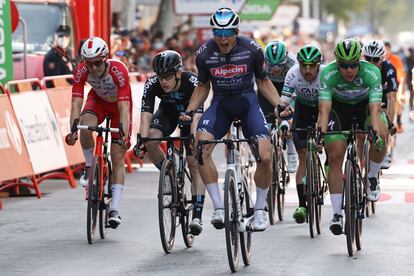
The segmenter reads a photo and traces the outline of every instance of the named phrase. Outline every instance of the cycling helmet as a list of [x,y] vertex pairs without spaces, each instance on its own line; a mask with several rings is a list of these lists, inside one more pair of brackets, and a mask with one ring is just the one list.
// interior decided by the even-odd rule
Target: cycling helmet
[[91,37],[85,41],[82,45],[81,50],[81,54],[83,58],[90,59],[98,57],[105,57],[108,55],[109,51],[108,47],[105,41],[99,37]]
[[161,52],[156,55],[153,60],[153,68],[154,72],[158,75],[168,75],[176,72],[182,69],[182,59],[179,53],[175,51],[171,50],[168,50]]
[[265,61],[271,65],[275,65],[283,63],[287,60],[287,48],[285,43],[281,41],[271,41],[266,45],[265,52],[264,57],[265,55]]
[[305,45],[298,51],[297,56],[297,60],[302,63],[316,63],[321,62],[322,57],[321,52],[318,47],[317,47],[314,45]]
[[362,49],[362,53],[366,56],[374,58],[381,58],[384,56],[385,52],[385,47],[382,41],[378,40],[371,40],[364,44],[363,48]]
[[240,21],[239,17],[232,9],[228,8],[220,8],[211,16],[210,20],[210,24],[213,29],[237,29],[239,25],[239,21]]
[[337,60],[338,61],[348,62],[357,61],[360,59],[361,55],[361,45],[357,40],[353,39],[346,39],[344,40],[339,42],[335,47],[334,53]]

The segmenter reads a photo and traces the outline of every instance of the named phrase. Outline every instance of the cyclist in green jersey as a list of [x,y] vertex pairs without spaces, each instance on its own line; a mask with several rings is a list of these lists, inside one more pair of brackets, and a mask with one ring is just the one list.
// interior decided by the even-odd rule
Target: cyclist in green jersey
[[370,170],[368,174],[370,183],[368,191],[368,200],[377,201],[380,196],[380,190],[378,176],[379,169],[386,152],[387,122],[385,115],[381,111],[382,91],[380,70],[375,66],[361,59],[361,46],[359,42],[353,39],[345,39],[337,44],[335,48],[335,60],[322,70],[320,81],[318,125],[325,134],[325,147],[329,157],[329,167],[328,180],[334,216],[330,224],[330,230],[336,235],[341,234],[343,226],[342,221],[342,206],[343,178],[342,167],[348,139],[345,135],[329,134],[331,132],[350,130],[354,117],[359,129],[366,128],[370,123],[377,134],[377,138],[370,150]]

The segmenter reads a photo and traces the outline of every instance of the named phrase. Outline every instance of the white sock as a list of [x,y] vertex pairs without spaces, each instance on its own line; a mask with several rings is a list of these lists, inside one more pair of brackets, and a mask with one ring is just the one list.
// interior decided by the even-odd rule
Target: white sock
[[340,194],[330,194],[331,202],[334,214],[337,214],[342,215],[342,197],[343,197],[342,193],[338,193]]
[[264,210],[266,204],[266,200],[269,188],[264,189],[257,186],[256,187],[256,201],[255,205],[254,210]]
[[214,209],[224,209],[224,204],[221,198],[219,187],[218,183],[211,183],[206,185],[206,188],[213,202]]
[[370,162],[370,170],[368,174],[368,178],[374,177],[376,178],[378,177],[378,173],[380,169],[381,163],[377,163],[372,161],[371,159]]
[[297,154],[293,139],[288,139],[287,142],[287,154],[290,155],[295,155]]
[[124,185],[120,184],[112,184],[112,199],[111,203],[110,210],[114,210],[118,211],[119,209],[119,203],[121,199],[122,194]]
[[90,167],[91,165],[93,154],[94,148],[90,148],[92,149],[82,149],[85,160],[85,163],[87,167]]

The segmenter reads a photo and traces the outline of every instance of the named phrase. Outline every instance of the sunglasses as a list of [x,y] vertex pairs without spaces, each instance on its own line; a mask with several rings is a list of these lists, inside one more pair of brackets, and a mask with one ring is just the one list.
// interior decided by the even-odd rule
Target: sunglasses
[[171,74],[163,75],[157,75],[157,78],[160,80],[164,80],[168,81],[172,80],[175,76],[175,73]]
[[314,68],[320,65],[320,63],[318,62],[306,63],[300,62],[299,65],[300,63],[300,67],[305,68],[309,66],[310,68]]
[[365,60],[369,62],[377,63],[381,61],[383,59],[380,57],[373,57],[365,56]]
[[94,66],[98,68],[102,66],[104,64],[105,60],[104,59],[100,59],[102,60],[90,61],[85,60],[85,62],[87,66],[88,67],[92,68]]
[[339,63],[339,67],[343,69],[354,69],[358,67],[359,67],[360,63],[358,62],[354,63],[340,62]]
[[234,29],[213,29],[213,35],[216,37],[228,37],[235,36],[236,34],[236,30]]

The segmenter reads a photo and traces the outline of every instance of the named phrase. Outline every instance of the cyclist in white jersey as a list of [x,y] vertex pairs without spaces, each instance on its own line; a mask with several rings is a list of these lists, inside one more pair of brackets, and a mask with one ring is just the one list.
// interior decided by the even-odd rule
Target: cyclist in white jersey
[[[315,127],[318,114],[318,93],[320,85],[320,73],[324,66],[320,64],[322,57],[321,52],[315,45],[305,45],[298,51],[297,58],[299,63],[293,66],[287,73],[282,92],[281,105],[285,107],[285,111],[281,113],[282,116],[291,112],[289,108],[294,93],[296,97],[292,127],[304,129],[310,126]],[[299,165],[296,174],[296,185],[299,202],[299,206],[294,212],[293,217],[297,223],[303,223],[307,216],[304,176],[305,176],[306,160],[306,143],[307,133],[301,132],[293,132],[293,138],[295,146],[299,156]]]

